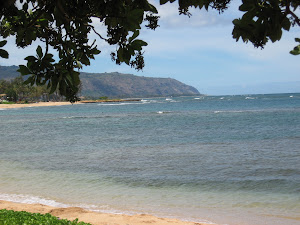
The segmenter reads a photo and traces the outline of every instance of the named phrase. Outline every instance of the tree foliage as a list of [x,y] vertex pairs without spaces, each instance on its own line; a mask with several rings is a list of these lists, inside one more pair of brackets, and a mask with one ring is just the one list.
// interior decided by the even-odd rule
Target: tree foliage
[[22,75],[11,80],[0,80],[0,94],[6,94],[6,100],[13,102],[17,102],[28,101],[32,102],[35,101],[60,100],[64,99],[56,92],[50,95],[46,85],[42,86],[39,86],[27,84],[24,81]]
[[[5,0],[0,3],[0,35],[4,38],[11,36],[16,36],[16,46],[23,48],[38,40],[43,41],[46,47],[37,46],[36,55],[26,57],[27,65],[21,65],[19,70],[22,75],[30,75],[25,83],[33,85],[47,85],[51,93],[58,89],[61,95],[65,96],[69,101],[73,102],[77,100],[76,95],[79,89],[80,83],[78,70],[84,65],[90,65],[90,60],[100,53],[95,41],[89,40],[88,35],[92,32],[98,35],[100,39],[111,45],[116,45],[116,50],[110,54],[112,59],[118,64],[125,63],[138,70],[144,68],[143,47],[147,45],[145,41],[138,39],[142,24],[149,29],[157,29],[159,16],[155,7],[146,0],[116,0],[112,1],[102,0],[20,0],[20,4],[15,4],[15,0]],[[297,13],[300,0],[243,0],[239,10],[244,13],[242,17],[233,21],[234,27],[232,34],[234,39],[252,42],[254,46],[263,48],[269,40],[273,42],[280,40],[284,29],[289,31],[291,26],[299,26],[300,22]],[[188,1],[180,0],[160,0],[160,4],[173,3],[178,5],[179,14],[191,16],[189,11],[191,7],[208,10],[216,10],[221,13],[229,7],[231,0],[192,0]],[[106,28],[106,35],[101,35],[94,25],[101,22]],[[9,53],[2,48],[7,41],[0,41],[0,57],[7,58]],[[300,54],[300,44],[290,53],[296,55]],[[49,48],[56,50],[58,55],[58,60],[49,52]]]

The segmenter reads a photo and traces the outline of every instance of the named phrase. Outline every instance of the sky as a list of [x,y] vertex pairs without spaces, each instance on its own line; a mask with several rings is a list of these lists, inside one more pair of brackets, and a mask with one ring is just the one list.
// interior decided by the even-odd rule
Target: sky
[[[263,50],[255,48],[251,43],[237,42],[232,38],[233,19],[238,18],[242,15],[238,10],[240,0],[235,0],[230,4],[229,9],[220,15],[217,11],[208,10],[191,9],[192,17],[178,15],[178,6],[174,3],[160,6],[157,0],[150,0],[157,8],[160,16],[159,27],[154,31],[143,28],[139,38],[146,41],[149,45],[144,49],[145,65],[143,71],[138,72],[125,64],[120,66],[111,61],[110,52],[116,48],[103,43],[95,34],[90,35],[91,41],[97,39],[98,48],[103,52],[91,61],[91,66],[83,68],[83,72],[99,73],[106,72],[115,72],[135,74],[139,76],[173,78],[198,89],[200,93],[211,95],[256,94],[300,92],[300,56],[294,56],[288,53],[298,44],[293,40],[300,35],[299,28],[295,27],[288,32],[284,32],[281,41],[274,43],[269,42]],[[24,49],[16,49],[13,38],[9,38],[5,48],[11,54],[9,59],[0,59],[0,65],[4,66],[25,64],[24,58],[35,53],[38,42]],[[100,33],[105,31],[101,25],[95,22],[95,26]]]

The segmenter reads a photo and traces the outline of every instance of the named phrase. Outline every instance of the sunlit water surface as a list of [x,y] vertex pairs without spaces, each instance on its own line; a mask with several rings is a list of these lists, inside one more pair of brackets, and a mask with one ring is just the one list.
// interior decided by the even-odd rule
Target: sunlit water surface
[[200,221],[236,225],[257,225],[270,224],[275,225],[300,224],[300,94],[279,94],[273,95],[230,96],[210,96],[144,99],[140,102],[89,104],[68,106],[44,107],[0,110],[0,199],[28,203],[40,203],[57,206],[78,206],[98,211],[129,214],[144,213],[193,221]]

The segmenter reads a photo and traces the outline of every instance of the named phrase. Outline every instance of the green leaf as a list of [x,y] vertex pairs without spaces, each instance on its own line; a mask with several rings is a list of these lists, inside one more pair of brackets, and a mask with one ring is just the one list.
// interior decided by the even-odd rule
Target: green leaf
[[246,13],[245,13],[242,18],[242,19],[244,22],[247,21],[252,21],[255,15],[256,14],[252,12],[254,11],[250,11]]
[[45,60],[49,62],[55,62],[55,60],[53,58],[53,54],[46,54],[44,57]]
[[90,61],[86,55],[84,54],[81,58],[80,60],[82,64],[86,65],[90,65]]
[[37,60],[37,58],[33,56],[27,56],[25,59],[25,60],[33,62]]
[[254,6],[255,1],[251,2],[252,1],[245,3],[240,6],[239,9],[241,11],[245,11],[243,12],[249,11],[255,8],[255,4]]
[[80,73],[78,72],[74,71],[71,73],[72,81],[72,82],[74,86],[78,86],[80,83],[80,78],[79,77]]
[[276,29],[271,32],[273,33],[270,33],[269,37],[273,43],[276,41],[281,39],[282,34],[282,30],[280,29]]
[[97,55],[101,53],[101,51],[96,48],[92,49],[91,53],[94,55]]
[[281,26],[282,24],[283,29],[287,30],[288,32],[290,29],[291,23],[289,19],[286,17],[283,19]]
[[140,9],[135,9],[131,11],[130,11],[128,15],[128,25],[129,30],[134,31],[137,29],[140,29],[140,24],[141,24],[143,20],[144,10]]
[[1,41],[0,42],[0,47],[2,47],[8,42],[5,40]]
[[57,88],[57,84],[58,84],[57,80],[52,79],[51,89],[50,90],[49,94],[53,94]]
[[296,46],[291,52],[290,50],[290,54],[295,55],[299,55],[300,53],[300,45]]
[[39,45],[36,50],[37,54],[39,57],[40,58],[42,58],[43,55],[41,46]]
[[142,46],[147,46],[148,44],[144,41],[137,39],[138,40],[134,40],[131,45],[134,50],[140,50],[138,51],[142,50]]
[[29,68],[23,65],[19,65],[19,69],[17,71],[21,73],[22,75],[26,75],[31,74],[30,70],[28,69]]
[[156,7],[149,3],[148,5],[149,7],[149,11],[153,12],[154,13],[158,13],[157,9],[156,8]]
[[24,82],[25,86],[26,85],[30,83],[32,86],[34,83],[34,78],[35,77],[31,76],[26,80]]
[[119,48],[117,52],[117,56],[118,58],[122,63],[124,61],[123,54],[123,48]]
[[131,57],[131,55],[127,49],[124,49],[123,54],[124,62],[128,65],[129,65]]
[[2,49],[0,49],[0,57],[3,58],[8,58],[9,56],[8,52]]
[[134,40],[139,34],[140,33],[139,30],[136,30],[132,36],[133,37],[131,37],[128,39],[129,43],[133,41],[131,40]]
[[160,0],[160,5],[162,5],[168,2],[170,0]]

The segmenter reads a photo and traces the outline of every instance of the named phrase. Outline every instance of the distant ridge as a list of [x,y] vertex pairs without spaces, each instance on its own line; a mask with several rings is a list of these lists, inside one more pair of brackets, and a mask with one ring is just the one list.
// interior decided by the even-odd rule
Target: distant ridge
[[120,97],[145,97],[168,96],[198,95],[200,94],[196,88],[189,86],[178,81],[174,79],[168,78],[157,78],[136,76],[131,74],[123,74],[116,72],[111,73],[81,73],[82,89],[82,95],[87,96],[97,96]]
[[17,66],[0,66],[0,79],[10,80],[15,78],[16,77],[20,76],[20,73],[16,71],[20,68]]
[[[88,73],[82,72],[80,76],[82,84],[81,94],[82,96],[95,97],[106,96],[112,98],[154,97],[179,96],[185,96],[200,95],[199,91],[195,87],[190,86],[171,78],[158,78],[146,77],[138,76],[130,74],[124,74],[116,72],[108,73]],[[0,66],[0,79],[12,79],[20,75],[15,71],[19,68],[16,66]]]

